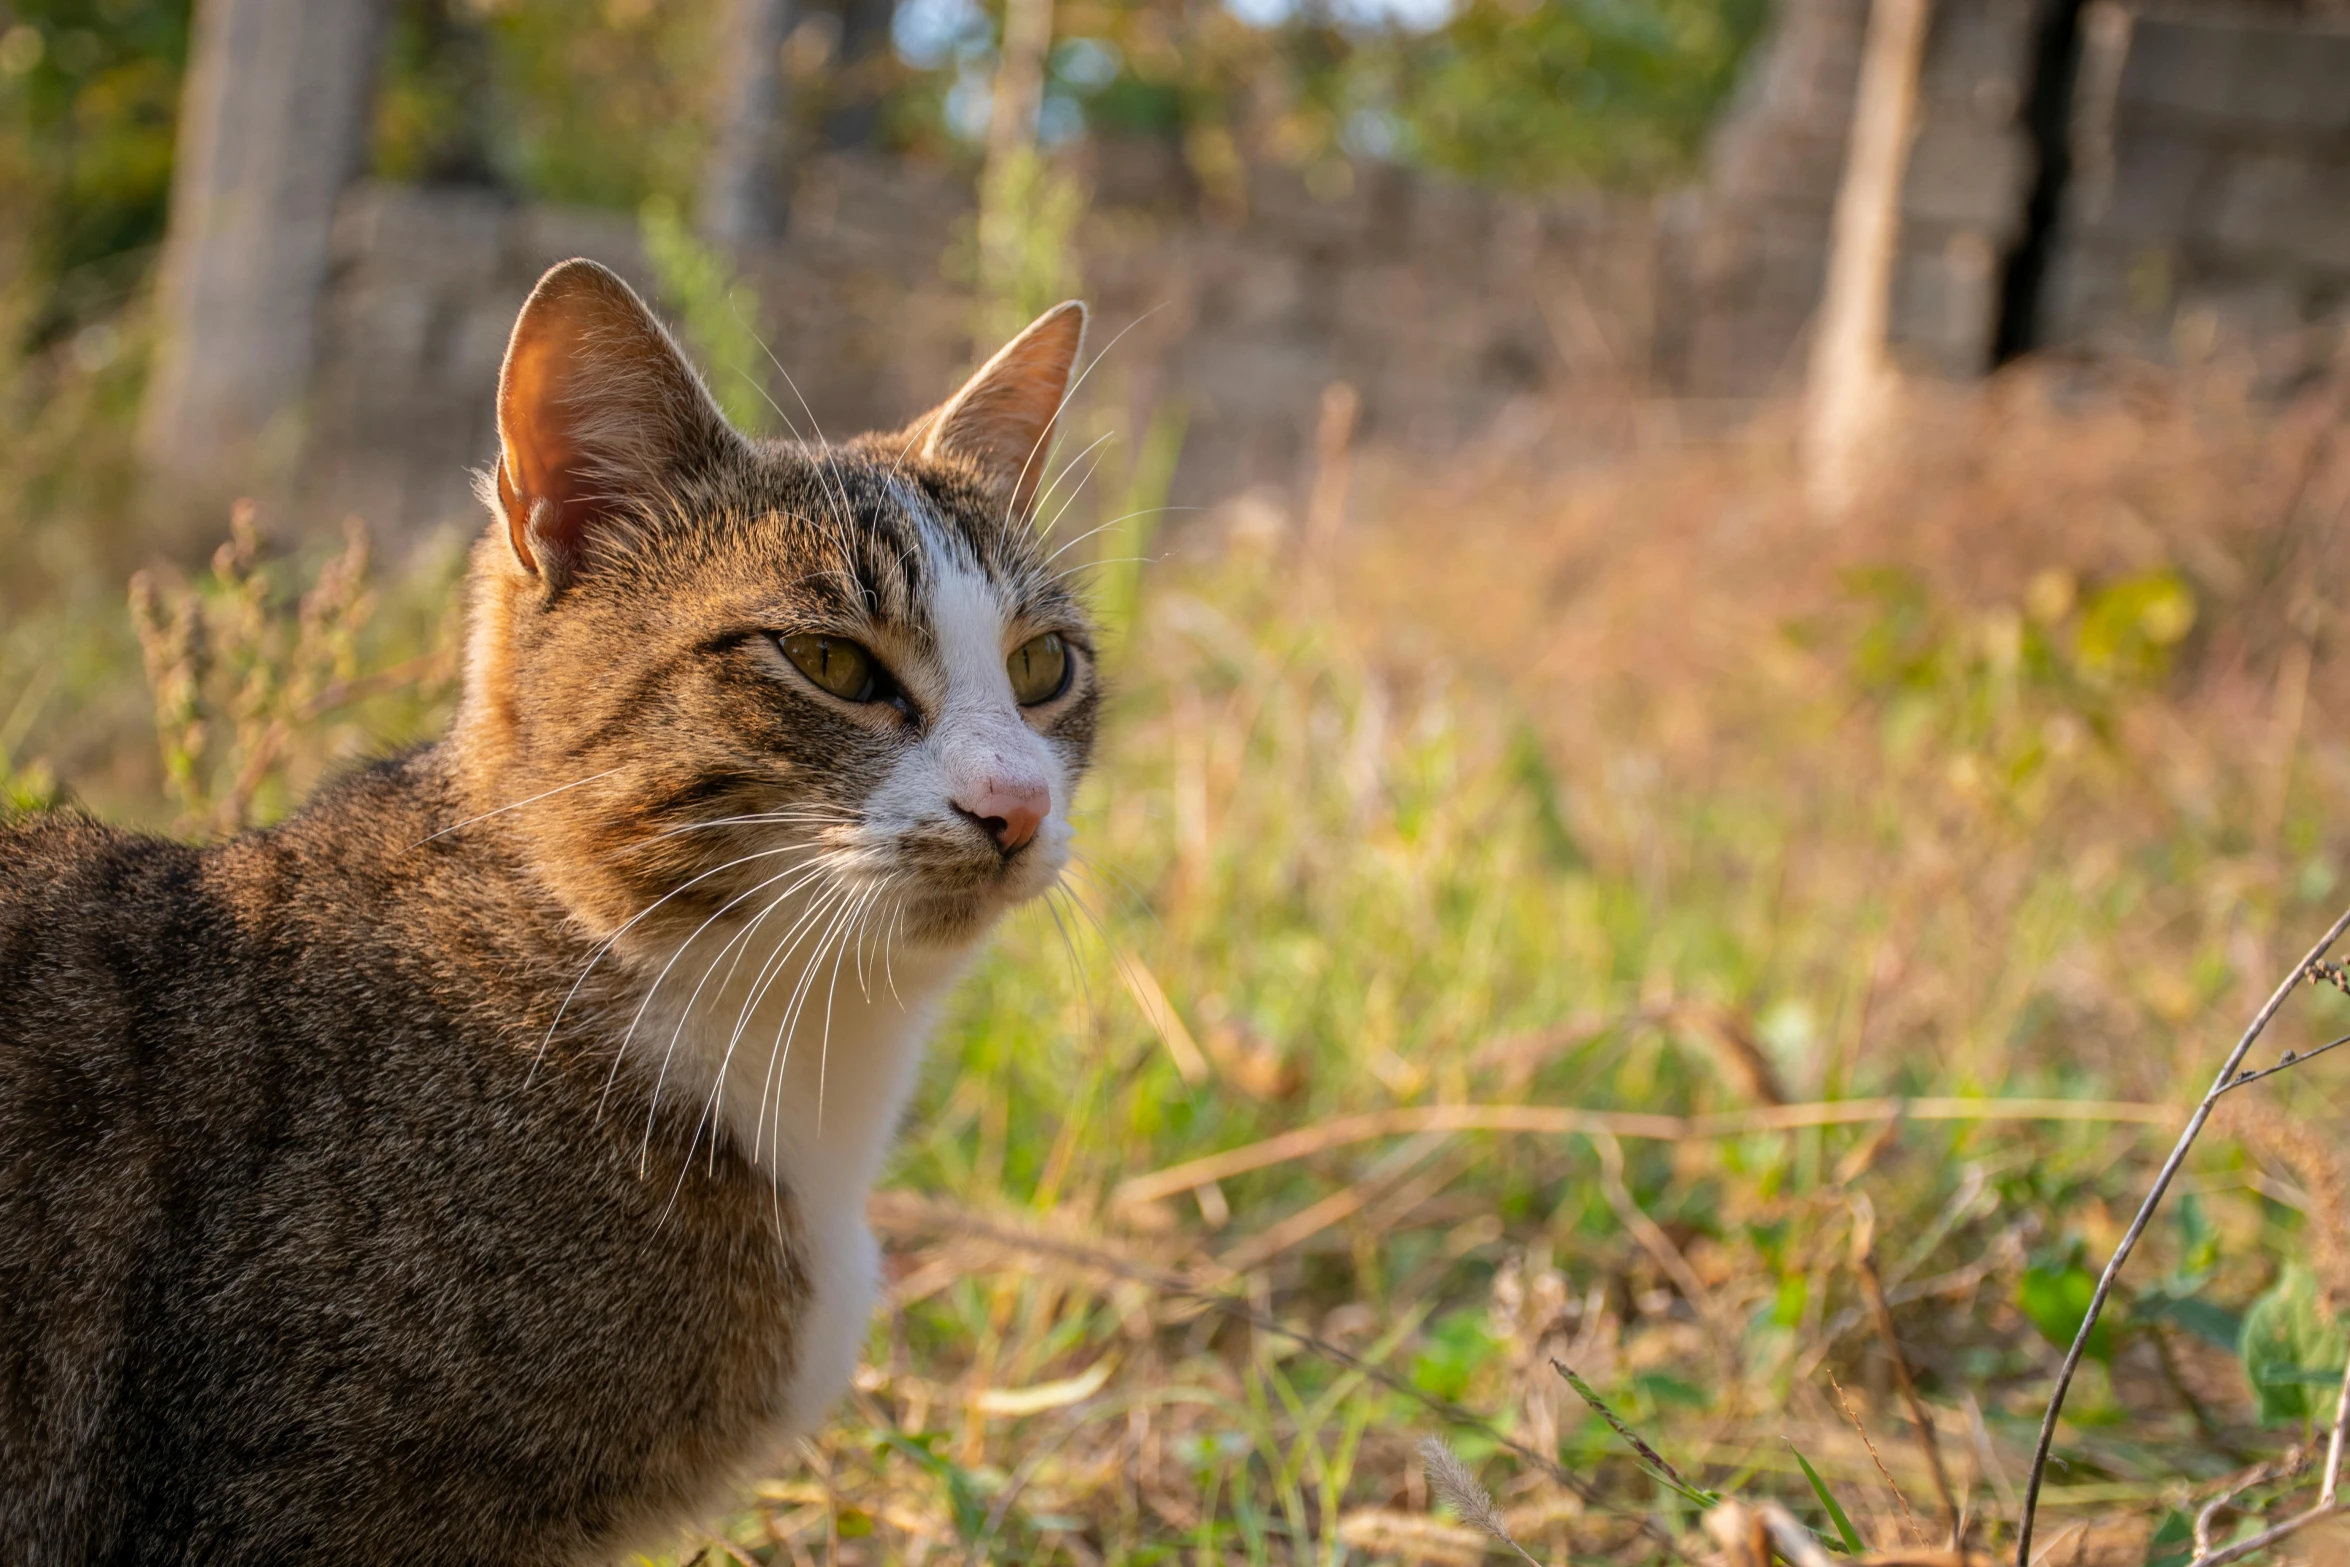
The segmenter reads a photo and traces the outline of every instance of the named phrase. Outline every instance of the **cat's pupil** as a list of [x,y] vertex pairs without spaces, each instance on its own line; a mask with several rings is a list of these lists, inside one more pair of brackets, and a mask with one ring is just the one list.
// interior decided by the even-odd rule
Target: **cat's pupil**
[[1012,654],[1007,664],[1016,699],[1024,706],[1040,704],[1061,694],[1068,677],[1068,660],[1066,646],[1058,633],[1047,633],[1026,643]]
[[840,699],[853,702],[865,702],[875,699],[879,685],[878,666],[872,655],[854,643],[823,635],[802,634],[785,637],[780,642],[787,657],[817,686]]

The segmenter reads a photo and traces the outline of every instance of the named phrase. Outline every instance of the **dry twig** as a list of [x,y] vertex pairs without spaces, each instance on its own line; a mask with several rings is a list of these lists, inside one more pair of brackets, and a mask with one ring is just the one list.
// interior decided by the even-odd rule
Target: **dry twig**
[[[2078,1332],[2063,1361],[2044,1416],[2028,1478],[2018,1530],[2015,1560],[2017,1567],[2031,1567],[2030,1547],[2037,1504],[2063,1402],[2116,1280],[2223,1093],[2310,1057],[2289,1057],[2264,1073],[2242,1070],[2243,1060],[2292,992],[2304,981],[2340,983],[2323,963],[2326,954],[2350,927],[2350,910],[2346,910],[2268,998],[2224,1062],[2157,1175],[2148,1194],[2096,1284]],[[2330,1514],[2339,1464],[2343,1418],[2350,1413],[2350,1382],[2345,1382],[2344,1409],[2338,1412],[2322,1507]],[[2196,1567],[2234,1559],[2244,1551],[2232,1547]],[[2315,1519],[2307,1516],[2280,1528],[2297,1528]]]

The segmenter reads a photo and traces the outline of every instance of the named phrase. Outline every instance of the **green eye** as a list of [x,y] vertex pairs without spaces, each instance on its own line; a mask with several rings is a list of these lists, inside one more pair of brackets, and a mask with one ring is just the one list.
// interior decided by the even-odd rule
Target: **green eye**
[[1030,706],[1047,702],[1062,694],[1068,683],[1071,663],[1066,645],[1058,633],[1047,633],[1033,639],[1013,652],[1007,660],[1007,669],[1016,699],[1021,705]]
[[818,634],[799,634],[780,638],[781,651],[818,687],[845,701],[860,703],[876,700],[884,683],[877,660],[859,645],[840,638]]

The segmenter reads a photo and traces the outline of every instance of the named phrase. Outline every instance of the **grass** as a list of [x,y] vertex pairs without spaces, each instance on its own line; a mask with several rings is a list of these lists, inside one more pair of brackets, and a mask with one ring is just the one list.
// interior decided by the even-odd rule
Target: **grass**
[[[1804,515],[1777,427],[1566,473],[1498,448],[1432,467],[1361,459],[1353,515],[1330,545],[1259,499],[1183,526],[1150,569],[1102,568],[1119,625],[1116,710],[1080,813],[1084,857],[1067,898],[1015,918],[956,999],[877,1212],[892,1280],[852,1397],[830,1429],[685,1561],[1208,1563],[1472,1562],[1506,1546],[1431,1507],[1419,1444],[1446,1439],[1535,1559],[1701,1557],[1703,1496],[1779,1501],[1835,1549],[1941,1541],[1941,1505],[1901,1383],[1907,1373],[1974,1545],[2006,1543],[2048,1382],[2095,1272],[2242,1017],[2345,897],[2350,673],[2332,626],[2350,475],[2334,387],[2260,407],[2215,372],[2171,381],[2056,368],[1917,399],[1862,519],[1830,535]],[[2340,1363],[2345,1217],[2324,1061],[2259,1086],[2260,1112],[2219,1125],[2138,1259],[2070,1403],[2039,1527],[2057,1562],[2182,1559],[2197,1499],[2302,1437]],[[446,687],[369,695],[253,770],[227,759],[139,807],[137,766],[91,768],[148,819],[279,808],[338,753],[431,724]],[[438,581],[402,588],[340,644],[348,681],[430,651]],[[2303,1051],[2338,1032],[2349,1003],[2329,990],[2295,1003],[2272,1037]],[[261,596],[288,628],[314,573],[294,560]],[[243,602],[226,566],[190,589],[224,615]],[[27,725],[16,755],[64,745],[62,719]],[[1129,523],[1104,539],[1107,561],[1153,551]]]

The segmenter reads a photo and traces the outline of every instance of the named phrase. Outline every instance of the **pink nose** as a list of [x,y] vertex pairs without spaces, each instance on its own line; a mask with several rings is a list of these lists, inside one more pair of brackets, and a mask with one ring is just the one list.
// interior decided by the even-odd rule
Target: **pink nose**
[[1007,852],[1016,850],[1030,842],[1052,806],[1049,788],[1042,780],[987,778],[952,801],[958,811],[971,818]]

